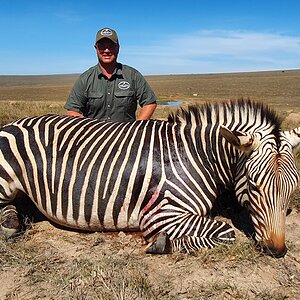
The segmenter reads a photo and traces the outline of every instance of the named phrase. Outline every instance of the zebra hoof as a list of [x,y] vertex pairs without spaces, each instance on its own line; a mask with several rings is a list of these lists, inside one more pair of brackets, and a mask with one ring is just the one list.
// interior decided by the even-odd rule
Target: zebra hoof
[[0,212],[0,227],[3,235],[7,238],[9,238],[15,235],[20,229],[20,223],[18,217],[17,211],[15,206],[11,205],[6,205]]
[[163,232],[160,232],[155,238],[155,240],[148,245],[146,249],[146,253],[149,254],[166,254],[171,253],[171,243],[167,233]]

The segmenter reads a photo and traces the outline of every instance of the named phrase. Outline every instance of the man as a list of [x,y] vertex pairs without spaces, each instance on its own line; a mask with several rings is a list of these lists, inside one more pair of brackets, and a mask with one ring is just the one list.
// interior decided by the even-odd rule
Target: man
[[145,120],[150,119],[156,108],[156,96],[143,76],[138,71],[131,67],[117,62],[117,58],[119,51],[119,43],[117,34],[113,29],[107,28],[103,28],[97,32],[95,47],[97,54],[99,63],[81,74],[75,83],[64,107],[67,111],[67,115],[94,118],[101,120],[124,121],[134,121],[138,103],[142,107],[136,120]]

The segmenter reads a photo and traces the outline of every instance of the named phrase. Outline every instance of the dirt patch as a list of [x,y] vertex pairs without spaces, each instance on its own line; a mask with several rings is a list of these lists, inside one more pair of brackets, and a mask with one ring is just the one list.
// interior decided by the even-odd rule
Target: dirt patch
[[282,125],[283,125],[284,128],[295,128],[299,126],[300,122],[300,113],[292,112],[293,113],[289,113],[284,120]]
[[237,242],[229,246],[223,246],[210,250],[204,250],[192,255],[179,253],[170,255],[145,255],[144,250],[145,244],[139,235],[119,233],[81,233],[64,230],[54,226],[47,221],[37,223],[21,238],[12,243],[2,241],[1,248],[0,272],[1,290],[0,299],[136,299],[299,299],[300,287],[300,243],[299,239],[300,217],[297,212],[292,212],[287,218],[287,237],[289,252],[284,258],[276,259],[262,255],[254,250],[250,242],[241,232],[237,231]]

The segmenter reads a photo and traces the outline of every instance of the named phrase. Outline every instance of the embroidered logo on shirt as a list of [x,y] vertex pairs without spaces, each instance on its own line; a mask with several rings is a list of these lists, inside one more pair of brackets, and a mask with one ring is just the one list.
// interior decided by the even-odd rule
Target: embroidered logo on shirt
[[119,89],[124,90],[125,90],[129,89],[130,85],[130,83],[126,81],[120,81],[118,85]]

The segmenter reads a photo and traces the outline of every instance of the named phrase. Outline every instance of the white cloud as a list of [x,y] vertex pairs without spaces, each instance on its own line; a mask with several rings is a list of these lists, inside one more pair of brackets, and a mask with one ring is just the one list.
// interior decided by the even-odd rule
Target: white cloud
[[140,46],[122,48],[120,57],[124,62],[135,66],[145,74],[195,73],[203,73],[266,70],[285,69],[291,69],[300,68],[300,36],[291,36],[278,33],[267,33],[243,31],[207,30],[192,32],[183,35],[175,35],[154,41],[151,44]]

